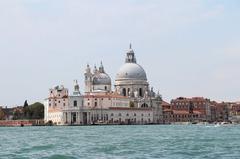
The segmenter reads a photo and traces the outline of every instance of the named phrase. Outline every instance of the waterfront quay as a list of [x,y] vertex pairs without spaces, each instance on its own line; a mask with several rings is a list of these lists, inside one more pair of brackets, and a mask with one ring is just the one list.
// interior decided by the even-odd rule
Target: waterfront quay
[[31,126],[37,126],[44,125],[44,124],[43,120],[0,120],[0,127],[16,127]]

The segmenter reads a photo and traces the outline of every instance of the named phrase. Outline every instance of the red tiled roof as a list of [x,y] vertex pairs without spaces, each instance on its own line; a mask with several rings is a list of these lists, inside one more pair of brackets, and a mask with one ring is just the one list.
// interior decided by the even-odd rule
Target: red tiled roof
[[162,105],[165,106],[165,105],[169,105],[171,104],[165,101],[162,101]]
[[129,97],[127,97],[115,94],[108,94],[104,95],[100,94],[102,95],[84,95],[84,98],[122,98],[125,99]]
[[[171,110],[173,111],[173,115],[174,114],[186,115],[190,114],[189,111],[181,110]],[[193,111],[193,114],[203,114],[199,111]]]
[[152,108],[137,108],[123,107],[109,107],[109,109],[114,110],[137,110],[141,111],[144,110],[152,110]]
[[201,101],[205,101],[207,100],[203,97],[196,97],[188,98],[182,97],[178,97],[178,98],[171,100],[176,102],[177,101],[194,101],[196,102],[199,101],[197,102]]

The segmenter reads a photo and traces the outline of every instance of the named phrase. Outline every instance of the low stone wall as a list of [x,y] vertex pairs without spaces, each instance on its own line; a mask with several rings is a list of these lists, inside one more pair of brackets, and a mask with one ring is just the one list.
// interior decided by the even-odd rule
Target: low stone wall
[[0,120],[0,126],[8,126],[12,127],[11,126],[15,127],[22,126],[30,126],[37,125],[41,125],[43,124],[43,120]]

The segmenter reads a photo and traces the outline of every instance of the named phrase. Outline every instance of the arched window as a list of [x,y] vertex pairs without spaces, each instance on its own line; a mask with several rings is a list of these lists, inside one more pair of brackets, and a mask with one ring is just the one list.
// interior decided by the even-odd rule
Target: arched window
[[126,96],[126,88],[123,88],[123,96]]
[[143,97],[143,95],[142,88],[139,88],[139,96],[142,97]]
[[74,107],[77,107],[77,101],[75,99],[74,103]]
[[107,90],[107,86],[105,86],[105,90]]
[[144,103],[140,106],[143,108],[147,108],[149,106],[145,103]]

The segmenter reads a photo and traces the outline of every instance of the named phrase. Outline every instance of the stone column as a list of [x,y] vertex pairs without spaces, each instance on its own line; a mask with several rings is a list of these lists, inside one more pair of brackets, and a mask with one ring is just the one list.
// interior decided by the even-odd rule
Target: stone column
[[80,122],[80,114],[77,110],[76,114],[77,112],[77,123],[79,126]]
[[64,111],[63,116],[63,124],[65,124],[66,120],[66,114],[65,116],[66,113]]
[[71,118],[72,120],[71,112],[68,112],[68,119],[67,120],[68,124],[71,124]]
[[78,120],[79,121],[78,119],[79,117],[78,116],[78,112],[76,110],[76,124],[79,124]]
[[87,124],[90,124],[91,122],[91,113],[89,111],[87,116],[88,120]]
[[83,123],[83,112],[79,112],[79,124]]

